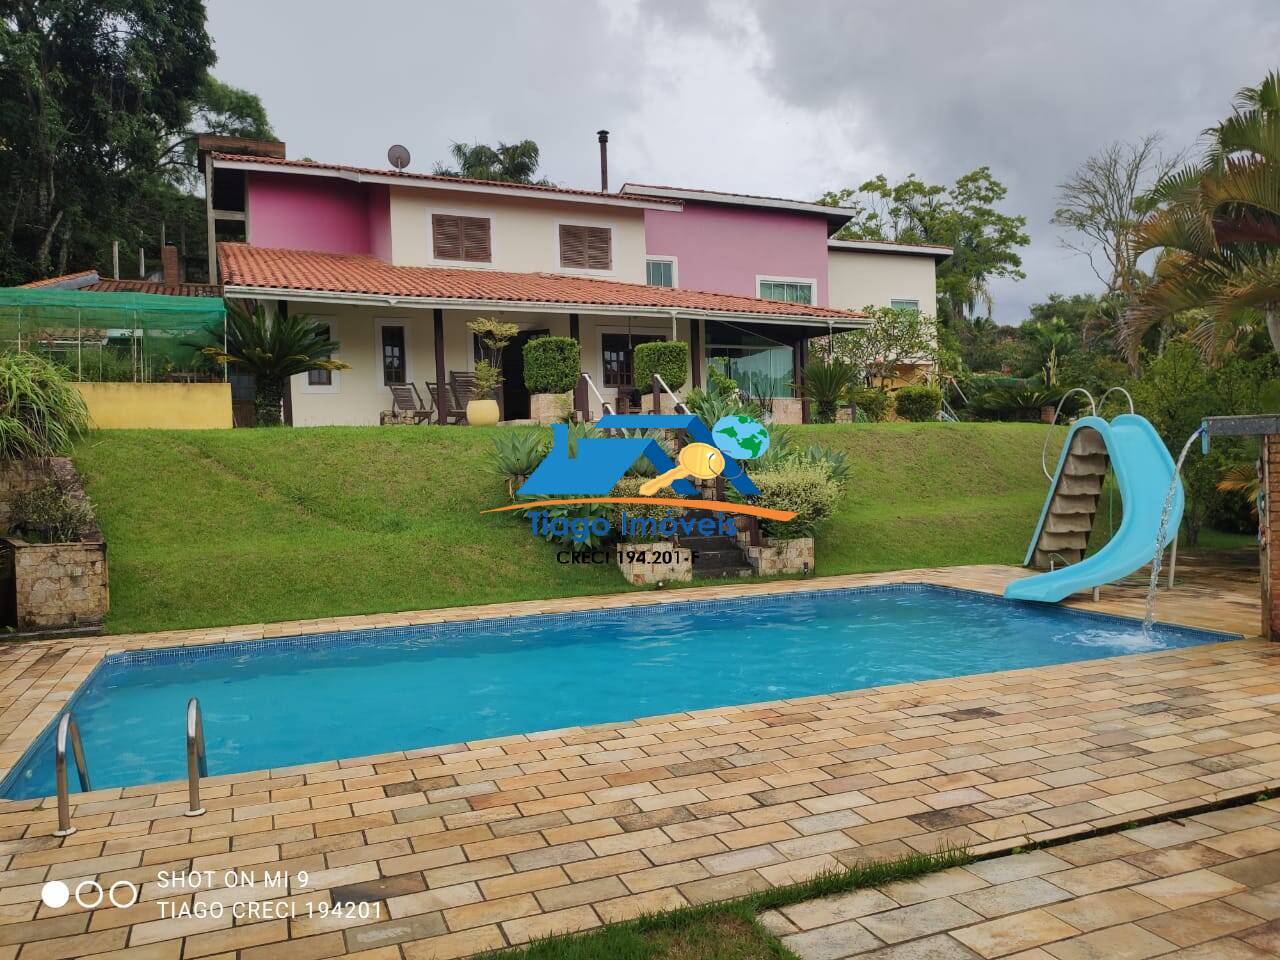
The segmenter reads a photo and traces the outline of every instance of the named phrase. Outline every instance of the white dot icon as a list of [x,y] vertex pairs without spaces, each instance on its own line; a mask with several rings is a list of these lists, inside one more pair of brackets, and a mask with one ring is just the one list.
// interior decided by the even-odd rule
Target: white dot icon
[[66,905],[70,896],[70,891],[66,883],[59,880],[53,880],[45,883],[41,890],[41,901],[50,908],[60,908]]

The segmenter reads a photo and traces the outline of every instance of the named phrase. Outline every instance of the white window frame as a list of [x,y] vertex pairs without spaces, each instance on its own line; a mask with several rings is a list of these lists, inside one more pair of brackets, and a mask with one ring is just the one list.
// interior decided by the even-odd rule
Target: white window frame
[[[329,384],[310,384],[308,373],[299,374],[300,382],[299,392],[305,394],[336,394],[341,392],[341,371],[335,370],[330,372],[331,380]],[[329,339],[337,339],[335,335],[336,318],[332,316],[316,315],[311,315],[307,318],[317,323],[324,323],[329,327]],[[340,359],[341,347],[341,341],[339,340],[339,349],[332,355],[330,359]]]
[[[920,313],[920,300],[913,298],[891,298],[889,305],[891,309],[909,309]],[[899,304],[911,304],[914,306],[896,306]]]
[[[617,241],[621,234],[621,221],[587,215],[561,219],[557,218],[552,224],[552,272],[568,275],[614,277],[619,274],[619,261]],[[610,269],[574,268],[562,266],[560,255],[560,229],[561,225],[574,226],[601,227],[610,229],[610,259],[611,265]]]
[[[429,265],[459,269],[496,270],[500,261],[498,220],[496,211],[472,208],[428,205],[425,217],[425,226],[427,241],[427,257]],[[432,226],[432,214],[464,217],[487,218],[490,225],[490,262],[483,262],[437,258],[434,249],[434,232]]]
[[413,383],[413,371],[411,361],[411,347],[410,324],[408,320],[399,318],[374,318],[374,357],[377,371],[377,381],[383,390],[391,385],[385,382],[385,368],[383,352],[382,335],[382,329],[389,326],[402,328],[404,335],[404,355],[405,383]]
[[672,279],[672,289],[679,287],[678,264],[678,258],[674,256],[669,256],[660,255],[658,256],[646,256],[646,284],[648,279],[648,263],[667,263],[671,265]]
[[[817,306],[818,290],[817,279],[812,277],[794,277],[763,275],[756,275],[755,295],[757,299],[766,299],[761,294],[761,286],[762,282],[801,284],[808,284],[811,291],[811,297],[810,306]],[[774,302],[786,302],[784,301],[770,301]]]

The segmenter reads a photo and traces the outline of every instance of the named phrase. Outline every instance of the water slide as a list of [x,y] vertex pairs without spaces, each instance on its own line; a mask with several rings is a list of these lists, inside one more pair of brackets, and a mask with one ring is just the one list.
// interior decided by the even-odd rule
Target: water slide
[[[1078,419],[1070,429],[1052,484],[1023,565],[1044,564],[1053,557],[1075,560],[1048,572],[1011,582],[1004,591],[1005,598],[1055,603],[1073,594],[1127,577],[1152,561],[1167,493],[1176,473],[1174,461],[1150,422],[1138,415],[1124,414],[1109,422],[1093,415]],[[1083,556],[1096,512],[1108,461],[1122,500],[1123,519],[1109,542],[1095,554]],[[1176,532],[1184,508],[1184,492],[1178,479],[1166,530]]]

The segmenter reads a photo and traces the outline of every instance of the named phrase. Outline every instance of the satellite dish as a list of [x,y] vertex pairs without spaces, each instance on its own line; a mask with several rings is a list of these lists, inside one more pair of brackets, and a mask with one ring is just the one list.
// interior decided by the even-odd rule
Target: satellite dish
[[387,153],[388,160],[393,167],[399,171],[405,169],[408,165],[410,161],[410,154],[407,148],[399,144],[394,144],[389,149]]

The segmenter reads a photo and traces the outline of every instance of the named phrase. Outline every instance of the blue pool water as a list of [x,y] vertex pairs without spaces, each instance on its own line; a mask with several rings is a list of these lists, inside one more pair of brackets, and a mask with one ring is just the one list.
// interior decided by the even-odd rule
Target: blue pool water
[[[1234,636],[1162,625],[1148,641],[1138,622],[930,586],[901,585],[470,622],[118,654],[105,660],[71,699],[95,789],[185,778],[185,707],[191,695],[201,699],[211,775],[352,757],[512,734],[929,679],[1097,658],[1230,639]],[[0,787],[0,796],[13,799],[46,796],[54,792],[53,723]]]

